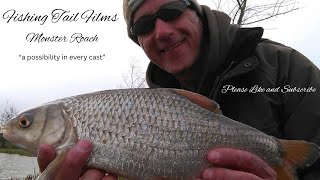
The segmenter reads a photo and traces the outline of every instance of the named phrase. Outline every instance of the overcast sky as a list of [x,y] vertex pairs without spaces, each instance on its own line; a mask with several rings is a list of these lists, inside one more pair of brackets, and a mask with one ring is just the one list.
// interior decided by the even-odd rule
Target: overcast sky
[[[0,72],[0,105],[8,100],[20,110],[46,102],[68,96],[101,90],[119,88],[122,80],[122,75],[127,72],[130,59],[139,59],[144,70],[148,61],[142,50],[127,37],[125,24],[122,14],[122,1],[118,0],[112,1],[96,0],[81,2],[77,0],[60,0],[50,1],[32,0],[26,1],[18,0],[0,2],[0,30],[1,38],[0,45],[1,49]],[[301,52],[320,67],[320,48],[319,44],[320,36],[320,18],[316,15],[320,6],[320,0],[305,0],[299,4],[302,9],[261,24],[265,29],[264,37],[277,41],[294,48]],[[26,38],[29,33],[42,33],[46,36],[65,36],[69,39],[72,34],[77,33],[92,37],[97,36],[99,40],[97,42],[79,43],[60,42],[50,43],[27,42]],[[41,56],[48,55],[59,57],[63,55],[67,57],[74,56],[95,56],[94,58],[102,57],[102,60],[91,61],[75,60],[44,61],[26,61],[21,58],[31,56]],[[90,13],[114,16],[119,20],[106,22],[87,22],[79,17],[78,21],[72,21],[72,15],[81,14],[86,11],[87,18]],[[14,13],[19,15],[23,14],[49,16],[47,20],[42,22],[20,22],[7,18]],[[64,15],[69,15],[71,22],[59,20],[56,24],[51,21],[51,12],[55,9],[62,9],[55,12],[70,11]],[[199,4],[213,5],[210,0],[198,0]]]

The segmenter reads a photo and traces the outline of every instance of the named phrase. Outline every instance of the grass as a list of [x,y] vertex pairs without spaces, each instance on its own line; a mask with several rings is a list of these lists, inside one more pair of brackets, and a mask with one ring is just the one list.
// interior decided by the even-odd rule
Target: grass
[[[38,173],[34,173],[34,174],[27,175],[24,179],[25,180],[36,180],[39,175]],[[13,178],[8,178],[8,180],[17,180],[19,179]]]
[[0,144],[1,145],[3,146],[0,146],[0,153],[13,154],[17,154],[23,156],[30,156],[28,157],[35,156],[30,153],[10,143],[6,141],[6,142]]
[[30,153],[26,151],[21,149],[9,148],[0,148],[0,153],[12,154],[16,154],[24,156],[28,156],[30,157],[35,156]]
[[[31,174],[27,176],[23,179],[26,180],[36,180],[38,176],[38,174],[35,174],[31,175]],[[11,178],[7,178],[10,180],[17,180],[19,179]],[[20,180],[21,180],[21,179],[20,178]]]

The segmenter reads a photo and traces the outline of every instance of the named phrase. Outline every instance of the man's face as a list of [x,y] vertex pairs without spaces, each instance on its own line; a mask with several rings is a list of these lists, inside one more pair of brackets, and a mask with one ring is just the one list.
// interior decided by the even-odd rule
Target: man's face
[[[185,69],[190,67],[198,57],[200,52],[200,45],[202,34],[202,24],[195,12],[188,7],[176,20],[166,22],[158,18],[156,20],[154,30],[147,34],[138,36],[139,43],[151,61],[158,66],[169,73],[175,74],[180,72]],[[143,16],[156,14],[161,6],[170,2],[177,1],[175,0],[145,0],[145,1],[134,14],[133,21],[134,23]]]

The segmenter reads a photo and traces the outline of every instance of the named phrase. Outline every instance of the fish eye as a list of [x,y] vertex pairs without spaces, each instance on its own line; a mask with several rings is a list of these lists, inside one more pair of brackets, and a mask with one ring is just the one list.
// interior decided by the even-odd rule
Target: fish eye
[[32,123],[32,115],[30,114],[26,114],[28,113],[24,114],[20,117],[19,121],[19,125],[21,128],[25,128],[29,127]]

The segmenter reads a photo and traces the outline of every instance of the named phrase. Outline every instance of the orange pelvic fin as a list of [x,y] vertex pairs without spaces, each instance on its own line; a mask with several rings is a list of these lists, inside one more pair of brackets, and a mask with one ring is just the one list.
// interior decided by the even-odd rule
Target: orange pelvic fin
[[281,138],[280,142],[284,148],[284,152],[282,157],[283,159],[283,164],[277,167],[273,167],[277,174],[277,179],[282,180],[293,180],[297,179],[295,172],[296,168],[302,168],[310,166],[319,158],[320,154],[320,148],[316,144],[304,141],[294,140],[282,140]]
[[174,89],[175,93],[176,93],[187,98],[194,103],[200,106],[201,107],[213,112],[220,114],[222,114],[222,111],[218,108],[220,108],[219,104],[213,100],[206,97],[202,95],[192,92],[180,89]]

